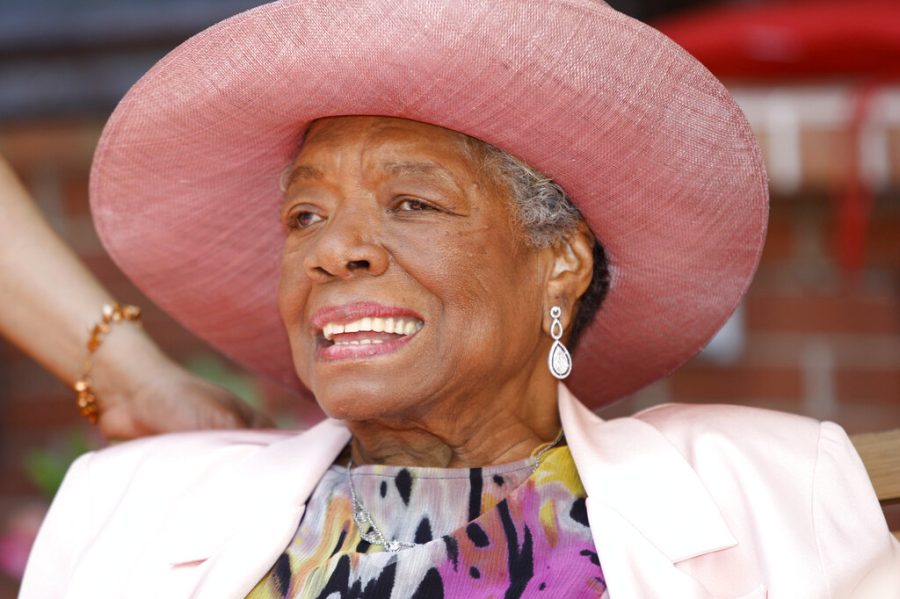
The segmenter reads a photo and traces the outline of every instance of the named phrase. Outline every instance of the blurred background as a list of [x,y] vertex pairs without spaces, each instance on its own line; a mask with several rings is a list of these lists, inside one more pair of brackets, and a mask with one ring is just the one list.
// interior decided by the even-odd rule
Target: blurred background
[[[746,112],[760,140],[770,173],[772,202],[768,237],[759,271],[742,306],[707,349],[672,376],[601,412],[609,418],[662,402],[732,402],[777,409],[837,421],[852,433],[900,428],[900,3],[896,0],[612,0],[611,5],[662,30],[679,42],[724,80]],[[50,222],[119,301],[143,306],[145,329],[175,358],[273,414],[282,426],[304,426],[312,412],[275,386],[256,379],[214,353],[144,299],[107,258],[92,227],[88,206],[88,176],[93,150],[106,118],[129,86],[165,52],[204,27],[256,3],[243,0],[0,0],[0,149],[35,196]],[[31,538],[67,465],[78,453],[102,443],[77,413],[72,392],[0,339],[0,598],[13,597]],[[893,528],[900,528],[900,514],[888,512]]]

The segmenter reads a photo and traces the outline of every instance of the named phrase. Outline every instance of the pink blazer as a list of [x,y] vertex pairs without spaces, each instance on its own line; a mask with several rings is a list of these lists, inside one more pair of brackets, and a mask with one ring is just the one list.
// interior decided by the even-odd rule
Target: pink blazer
[[[566,438],[586,490],[588,519],[612,599],[775,598],[900,599],[900,546],[889,533],[861,461],[840,426],[781,413],[736,406],[663,405],[627,418],[603,421],[560,386],[559,409]],[[73,464],[41,530],[29,562],[21,592],[23,599],[84,598],[242,598],[265,574],[292,537],[314,486],[351,437],[339,421],[327,420],[304,433],[239,431],[180,434],[139,440],[86,455]]]

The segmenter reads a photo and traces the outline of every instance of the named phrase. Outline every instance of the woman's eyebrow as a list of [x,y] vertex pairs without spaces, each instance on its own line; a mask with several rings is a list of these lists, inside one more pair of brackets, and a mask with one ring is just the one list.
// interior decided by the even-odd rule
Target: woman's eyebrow
[[446,169],[442,166],[436,163],[428,161],[405,161],[401,162],[387,162],[382,164],[382,168],[387,172],[397,176],[409,175],[432,178],[440,182],[459,188],[459,184],[454,176]]
[[317,168],[311,166],[299,165],[292,168],[289,173],[284,179],[282,185],[282,189],[287,190],[296,182],[303,179],[316,181],[324,178],[323,172]]

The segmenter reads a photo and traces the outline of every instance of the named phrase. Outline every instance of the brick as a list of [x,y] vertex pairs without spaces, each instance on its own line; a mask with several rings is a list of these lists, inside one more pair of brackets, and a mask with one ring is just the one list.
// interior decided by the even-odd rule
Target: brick
[[786,218],[776,218],[772,217],[769,222],[766,240],[761,259],[763,263],[773,263],[788,260],[794,255],[794,244],[793,223]]
[[829,295],[773,295],[752,293],[746,299],[746,324],[749,331],[769,331],[819,333],[900,334],[900,301],[892,295],[862,295],[849,293]]
[[10,576],[4,573],[0,573],[0,599],[16,599],[19,592],[19,586],[18,581],[13,580]]
[[25,458],[33,451],[42,447],[49,446],[52,442],[44,441],[39,434],[33,438],[25,436],[21,433],[14,433],[11,438],[4,440],[0,465],[3,476],[0,480],[0,496],[5,498],[20,497],[40,497],[39,489],[31,482],[25,471]]
[[63,205],[67,216],[72,217],[81,217],[85,216],[90,217],[89,198],[89,169],[77,169],[62,174],[60,183]]
[[889,163],[890,167],[889,171],[891,180],[895,186],[900,186],[900,128],[892,128],[888,134],[888,147]]
[[629,416],[642,410],[653,406],[671,401],[668,389],[668,379],[662,379],[618,401],[595,411],[599,416],[605,419],[610,419]]
[[831,189],[842,186],[847,179],[849,172],[849,165],[852,158],[853,147],[852,140],[849,130],[843,129],[805,129],[801,135],[800,144],[800,150],[803,157],[804,183],[809,186]]
[[773,366],[802,366],[804,356],[813,351],[819,351],[824,347],[829,353],[834,367],[900,369],[900,336],[885,334],[863,335],[838,333],[832,334],[817,334],[766,332],[750,332],[746,338],[741,364],[758,367]]
[[4,474],[3,479],[0,483],[0,493],[4,496],[29,496],[37,498],[41,496],[39,490],[28,477],[19,462],[7,464],[2,468]]
[[23,395],[42,397],[57,395],[67,391],[65,385],[58,381],[46,370],[27,356],[21,353],[5,362],[3,375],[4,385],[12,396]]
[[[174,358],[180,360],[188,358],[193,354],[210,351],[210,346],[191,333],[170,317],[158,311],[158,308],[152,307],[144,318],[144,326],[147,332],[161,348]],[[141,305],[150,306],[149,302]]]
[[875,266],[888,266],[900,272],[900,216],[881,216],[871,222],[867,232],[865,254],[865,264]]
[[900,531],[900,504],[895,504],[893,505],[883,506],[883,509],[889,530],[894,531]]
[[31,171],[46,165],[52,165],[57,168],[88,170],[103,122],[99,120],[83,119],[85,120],[63,120],[32,122],[5,126],[0,139],[0,150],[17,171]]
[[129,286],[129,293],[137,293],[136,289],[109,256],[102,248],[98,248],[98,251],[80,255],[81,260],[94,275],[97,278],[102,281],[103,285],[107,287],[113,284]]
[[900,420],[900,369],[842,369],[836,371],[834,376],[837,394],[839,399],[846,402],[854,402],[861,401],[890,404],[895,405]]
[[69,427],[82,425],[82,421],[76,407],[74,394],[65,391],[49,395],[38,395],[21,393],[7,397],[4,408],[3,423],[8,429],[23,432],[27,430],[50,430],[54,429],[63,430]]
[[99,239],[90,216],[86,214],[77,216],[71,216],[64,218],[57,229],[60,235],[75,253],[81,257],[88,256],[105,255],[106,253]]
[[724,368],[700,364],[696,362],[691,366],[687,366],[675,372],[668,380],[671,401],[736,403],[757,398],[776,400],[801,401],[804,394],[803,378],[802,373],[798,368],[782,367],[761,368],[738,365],[734,367]]
[[744,301],[746,302],[748,298],[786,295],[831,293],[839,285],[840,275],[836,266],[825,261],[818,261],[814,263],[807,261],[793,261],[776,265],[762,264],[756,272]]
[[[891,199],[879,198],[866,226],[865,232],[862,263],[863,269],[876,267],[892,269],[896,275],[900,275],[900,213],[887,204],[892,201],[897,204],[896,196]],[[836,261],[840,250],[839,246],[837,214],[833,212],[823,226],[823,234],[827,241],[825,248],[828,258]]]
[[4,373],[8,370],[7,359],[17,359],[24,358],[24,354],[15,346],[8,342],[4,337],[0,336],[0,363],[0,385],[4,380]]
[[854,402],[837,402],[832,413],[824,418],[839,423],[849,434],[884,431],[900,428],[900,406],[887,402],[874,402],[856,401]]

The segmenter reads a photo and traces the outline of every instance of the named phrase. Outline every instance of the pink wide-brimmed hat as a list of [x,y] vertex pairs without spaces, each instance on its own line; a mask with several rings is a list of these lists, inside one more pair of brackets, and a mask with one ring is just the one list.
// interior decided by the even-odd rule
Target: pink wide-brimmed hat
[[295,155],[301,135],[313,119],[338,115],[383,115],[417,120],[456,130],[501,147],[557,181],[567,191],[608,253],[611,273],[610,293],[576,351],[570,386],[583,401],[595,406],[620,398],[669,373],[701,349],[734,310],[752,278],[764,240],[767,217],[767,182],[760,153],[745,117],[722,85],[699,63],[662,34],[593,0],[289,0],[261,6],[222,22],[188,40],[153,67],[126,95],[105,127],[94,161],[91,183],[92,208],[99,236],[118,265],[147,295],[188,328],[237,361],[301,391],[275,301],[284,233],[279,223],[279,175]]

